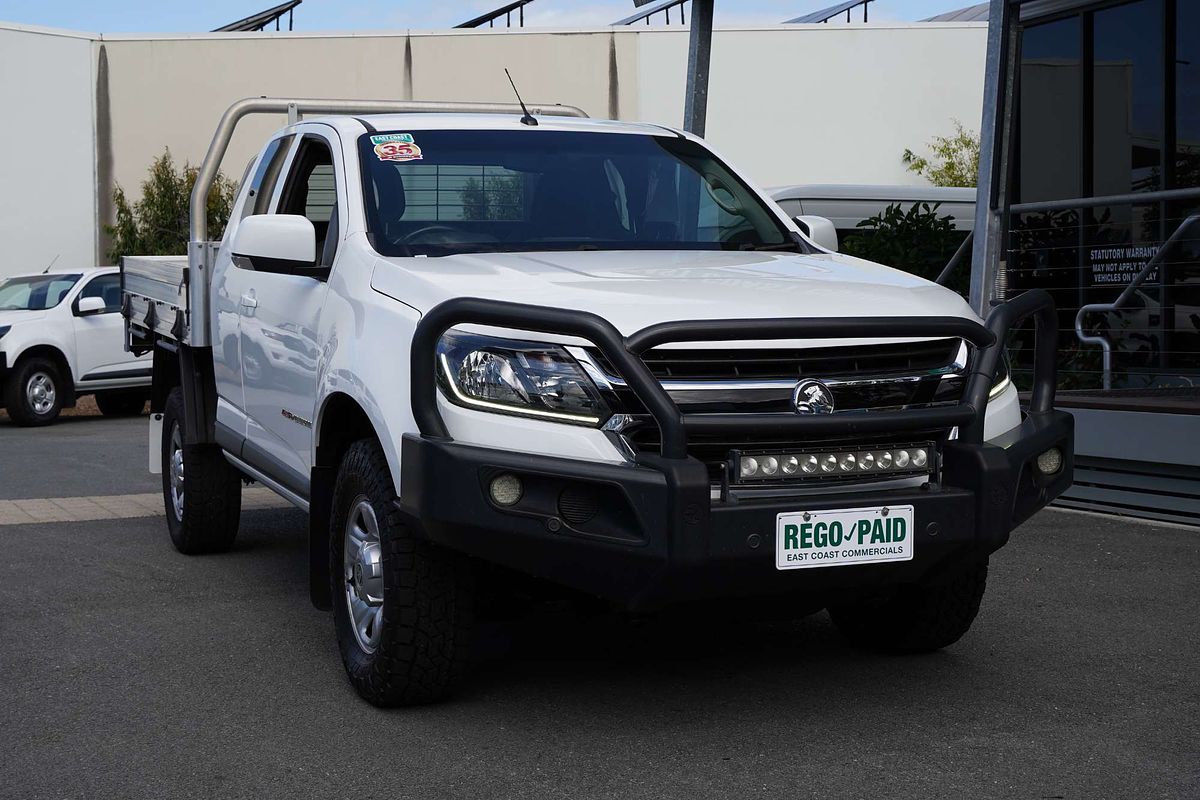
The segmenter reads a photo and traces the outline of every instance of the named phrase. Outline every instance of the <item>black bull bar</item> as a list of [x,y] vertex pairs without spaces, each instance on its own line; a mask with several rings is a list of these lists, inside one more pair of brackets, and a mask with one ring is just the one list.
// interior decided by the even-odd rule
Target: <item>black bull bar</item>
[[[668,322],[652,325],[626,337],[601,316],[586,312],[472,298],[451,299],[433,308],[418,322],[411,345],[411,400],[416,424],[423,437],[449,442],[451,438],[437,406],[436,348],[441,336],[454,325],[474,324],[583,338],[594,344],[627,383],[653,419],[661,434],[661,457],[644,459],[648,465],[688,461],[688,433],[731,434],[786,433],[804,437],[959,428],[959,442],[973,446],[982,443],[986,406],[1008,335],[1015,326],[1031,317],[1035,324],[1035,356],[1033,388],[1027,414],[1033,419],[1053,413],[1056,376],[1057,320],[1052,299],[1046,291],[1035,288],[991,309],[985,325],[959,317],[866,317],[734,319]],[[967,340],[976,350],[968,360],[968,379],[960,403],[938,407],[858,412],[849,414],[783,416],[769,413],[723,414],[683,414],[640,356],[652,347],[671,342],[802,339],[914,338],[919,337],[953,337]]]

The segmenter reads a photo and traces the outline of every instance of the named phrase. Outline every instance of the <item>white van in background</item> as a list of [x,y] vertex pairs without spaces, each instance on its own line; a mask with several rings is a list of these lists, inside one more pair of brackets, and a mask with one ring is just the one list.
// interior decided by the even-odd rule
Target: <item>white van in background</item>
[[942,216],[948,215],[954,217],[954,227],[965,234],[973,229],[977,190],[973,188],[951,188],[926,186],[880,185],[805,184],[771,188],[766,191],[783,209],[789,217],[814,216],[827,218],[834,224],[839,240],[862,230],[857,227],[861,221],[880,214],[893,204],[899,204],[905,212],[916,203],[939,204],[938,213]]

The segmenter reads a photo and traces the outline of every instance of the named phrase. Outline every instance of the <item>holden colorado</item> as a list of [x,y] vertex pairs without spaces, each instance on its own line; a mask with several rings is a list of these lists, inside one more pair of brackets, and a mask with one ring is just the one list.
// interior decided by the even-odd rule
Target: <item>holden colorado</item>
[[[151,445],[160,454],[167,526],[177,550],[190,555],[227,550],[236,540],[242,484],[258,481],[306,511],[311,598],[332,613],[340,655],[355,690],[374,705],[409,705],[444,697],[464,671],[473,622],[499,593],[590,597],[635,612],[715,600],[750,616],[826,609],[850,641],[875,650],[918,653],[950,645],[968,631],[984,594],[988,561],[1016,526],[1060,494],[1072,481],[1072,417],[1053,408],[1056,317],[1048,295],[1034,290],[993,308],[985,322],[954,292],[901,271],[840,254],[830,222],[815,217],[791,218],[698,137],[655,125],[592,120],[572,107],[263,98],[239,101],[221,119],[193,192],[187,257],[125,258],[123,269],[129,347],[153,354]],[[222,241],[209,241],[204,198],[238,122],[259,113],[290,113],[290,124],[268,139],[248,167]],[[1011,330],[1025,319],[1034,321],[1032,392],[1023,408],[1003,350]]]
[[100,412],[107,416],[139,415],[145,407],[151,384],[151,358],[130,353],[125,347],[124,324],[121,314],[122,292],[118,270],[113,267],[90,267],[81,269],[13,276],[0,281],[0,408],[5,408],[11,421],[20,426],[44,426],[56,421],[62,409],[74,406],[78,397],[93,394]]

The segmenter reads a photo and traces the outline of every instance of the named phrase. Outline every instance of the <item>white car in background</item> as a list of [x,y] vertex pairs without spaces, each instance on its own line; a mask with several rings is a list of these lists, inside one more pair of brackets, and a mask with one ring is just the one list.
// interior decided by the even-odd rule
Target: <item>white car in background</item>
[[125,350],[120,275],[117,267],[96,267],[52,273],[14,276],[0,281],[0,403],[14,423],[27,427],[52,423],[64,407],[72,407],[80,395],[94,394],[100,411],[106,415],[132,415],[141,413],[150,393],[151,357],[136,357]]

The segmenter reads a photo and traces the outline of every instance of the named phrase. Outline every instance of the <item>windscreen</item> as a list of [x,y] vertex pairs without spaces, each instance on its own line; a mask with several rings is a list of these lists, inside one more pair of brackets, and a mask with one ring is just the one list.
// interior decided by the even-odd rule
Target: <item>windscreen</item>
[[369,236],[375,249],[383,255],[448,255],[467,252],[646,249],[741,250],[798,250],[803,246],[755,194],[704,146],[678,136],[556,131],[525,128],[513,130],[383,132],[363,135],[359,141]]
[[80,278],[80,274],[56,274],[14,278],[0,282],[0,311],[15,310],[45,310],[57,306]]

